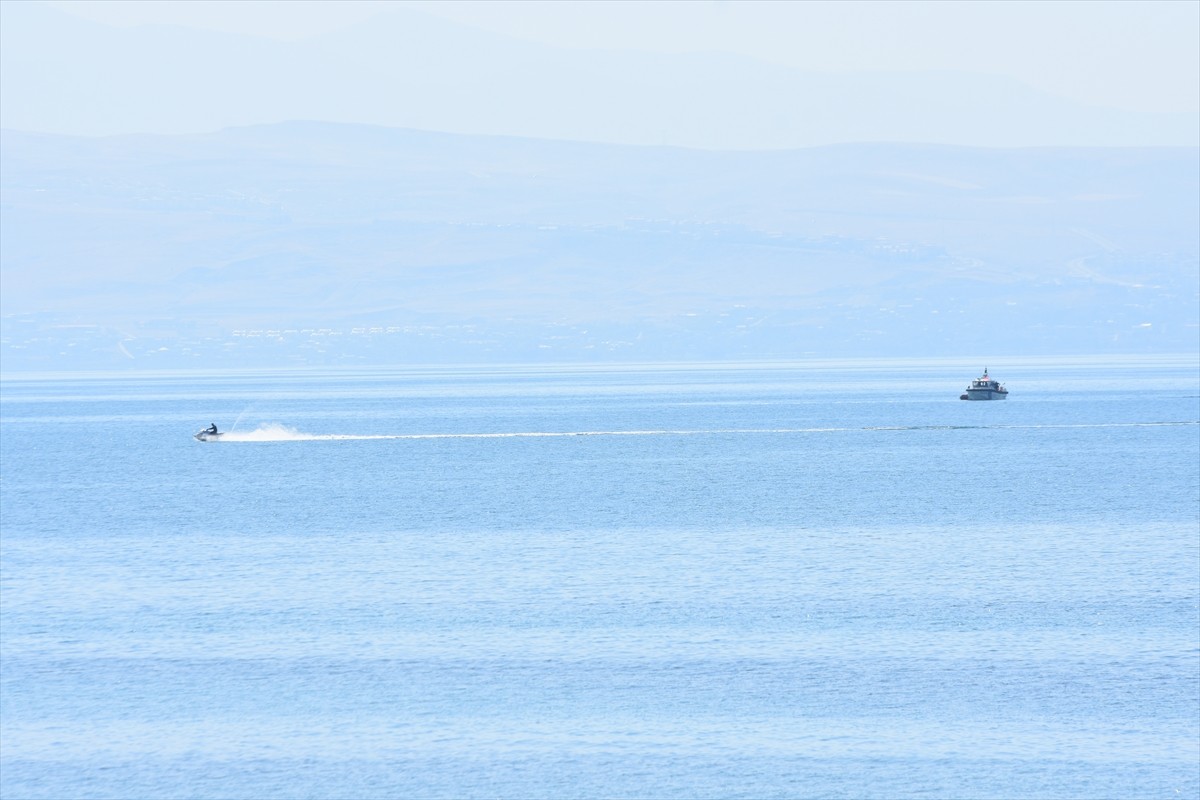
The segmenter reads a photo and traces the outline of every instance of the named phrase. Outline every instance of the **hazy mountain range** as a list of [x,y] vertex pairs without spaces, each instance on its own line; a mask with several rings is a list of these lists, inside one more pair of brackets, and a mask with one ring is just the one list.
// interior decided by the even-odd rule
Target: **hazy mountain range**
[[668,55],[639,52],[562,49],[480,30],[408,9],[388,7],[369,21],[296,42],[167,26],[114,27],[92,22],[37,2],[5,2],[0,30],[0,108],[6,128],[70,134],[191,133],[295,119],[333,120],[432,130],[597,142],[724,149],[792,148],[866,141],[938,143],[977,146],[1196,146],[1200,141],[1200,115],[1183,113],[1138,113],[1082,106],[1008,78],[968,72],[824,72],[797,70],[746,57],[714,52]]
[[1200,151],[1195,148],[1073,148],[993,149],[898,144],[847,145],[761,152],[726,152],[446,134],[366,126],[299,122],[229,129],[209,135],[73,137],[6,131],[0,137],[0,278],[4,369],[223,364],[404,363],[437,361],[725,358],[1022,353],[1195,352],[1200,331]]

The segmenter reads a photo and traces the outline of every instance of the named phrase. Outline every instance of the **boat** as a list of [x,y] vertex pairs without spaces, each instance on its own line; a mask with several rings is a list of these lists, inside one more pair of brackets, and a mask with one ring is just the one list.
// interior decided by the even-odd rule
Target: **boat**
[[981,377],[973,380],[960,397],[961,400],[1005,400],[1008,395],[1008,390],[996,380],[990,378],[986,367]]
[[215,424],[194,434],[195,439],[202,442],[218,440],[223,434],[217,431]]

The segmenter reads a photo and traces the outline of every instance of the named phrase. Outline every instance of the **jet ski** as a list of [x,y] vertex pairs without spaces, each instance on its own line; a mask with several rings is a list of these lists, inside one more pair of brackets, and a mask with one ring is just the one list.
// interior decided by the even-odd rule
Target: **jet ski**
[[194,434],[194,438],[199,441],[215,441],[225,434],[223,434],[218,432],[215,425],[213,425],[208,428],[202,430]]

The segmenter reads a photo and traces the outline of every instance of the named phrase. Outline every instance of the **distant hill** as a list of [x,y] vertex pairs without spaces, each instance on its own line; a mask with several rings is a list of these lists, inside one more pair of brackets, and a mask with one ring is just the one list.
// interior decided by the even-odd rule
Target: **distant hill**
[[230,129],[209,135],[76,138],[5,130],[0,137],[0,302],[4,369],[129,365],[372,363],[550,359],[767,358],[905,354],[1195,352],[1200,331],[1200,151],[1195,148],[1080,148],[986,149],[923,145],[847,145],[764,152],[725,152],[445,134],[357,125],[296,122]]

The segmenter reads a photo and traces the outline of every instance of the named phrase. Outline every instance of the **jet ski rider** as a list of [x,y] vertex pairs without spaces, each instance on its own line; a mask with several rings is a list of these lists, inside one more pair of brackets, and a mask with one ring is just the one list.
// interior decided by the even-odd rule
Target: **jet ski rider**
[[211,435],[217,435],[218,431],[217,426],[213,422],[208,429],[206,429],[205,433]]

